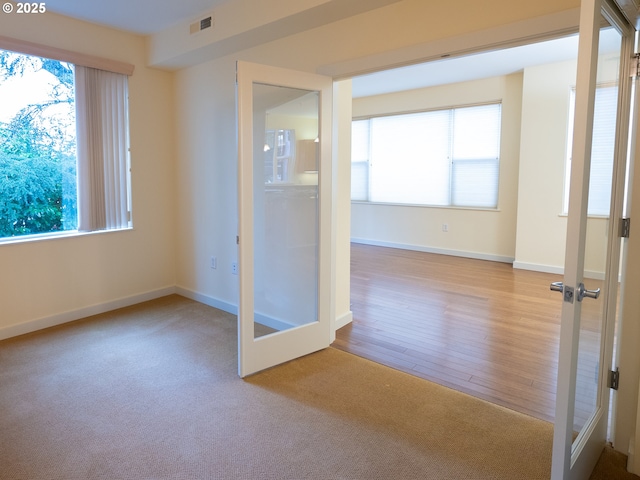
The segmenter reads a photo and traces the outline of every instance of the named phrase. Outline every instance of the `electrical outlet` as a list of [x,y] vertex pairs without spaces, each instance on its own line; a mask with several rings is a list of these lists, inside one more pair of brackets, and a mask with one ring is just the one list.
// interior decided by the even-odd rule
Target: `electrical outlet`
[[232,265],[232,274],[234,275],[238,275],[238,264],[237,262],[233,262]]
[[442,224],[442,230],[443,232],[447,232],[449,231],[448,228],[448,224]]
[[212,256],[210,260],[210,265],[211,269],[217,269],[217,258],[214,256]]

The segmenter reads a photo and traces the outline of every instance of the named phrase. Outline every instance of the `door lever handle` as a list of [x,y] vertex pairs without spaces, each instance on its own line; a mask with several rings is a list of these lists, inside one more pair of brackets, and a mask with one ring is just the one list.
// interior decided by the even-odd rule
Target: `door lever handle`
[[578,301],[580,301],[584,298],[586,297],[594,299],[598,298],[600,294],[600,288],[598,288],[594,290],[590,290],[586,289],[583,283],[580,283],[578,289]]
[[554,291],[563,292],[563,282],[552,282],[550,285],[550,290]]
[[[578,289],[578,301],[582,301],[585,297],[595,299],[599,298],[600,292],[600,288],[593,290],[587,290],[583,283],[580,283]],[[554,282],[550,284],[550,290],[554,291],[563,292],[564,288],[563,282]]]

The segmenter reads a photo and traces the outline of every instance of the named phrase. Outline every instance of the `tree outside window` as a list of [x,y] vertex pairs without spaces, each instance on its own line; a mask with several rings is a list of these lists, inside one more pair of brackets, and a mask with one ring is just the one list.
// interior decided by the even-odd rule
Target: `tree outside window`
[[74,82],[74,65],[64,62],[0,50],[0,238],[77,229],[76,174],[76,136]]

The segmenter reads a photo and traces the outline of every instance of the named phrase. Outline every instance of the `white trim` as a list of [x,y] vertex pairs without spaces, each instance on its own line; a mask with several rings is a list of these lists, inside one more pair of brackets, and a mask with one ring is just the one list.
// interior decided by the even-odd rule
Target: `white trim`
[[[627,451],[628,457],[626,465],[627,471],[634,474],[638,474],[639,465],[637,465],[637,459],[635,453],[635,436],[636,435],[632,434],[629,440],[629,446]],[[638,420],[640,417],[637,417],[636,422],[636,427],[635,432],[638,432],[639,424]],[[639,414],[640,412],[640,402],[638,406]]]
[[335,319],[335,330],[337,330],[353,322],[353,315],[352,311],[348,311]]
[[515,261],[513,257],[475,252],[447,249],[418,245],[407,244],[391,242],[373,240],[358,238],[351,238],[351,242],[361,244],[409,250],[446,255],[461,257],[505,263],[512,263]]
[[136,304],[176,293],[175,287],[171,286],[143,293],[121,298],[103,303],[77,309],[29,321],[8,327],[0,328],[0,340],[9,338],[29,333],[70,322]]
[[345,78],[408,65],[438,60],[444,56],[451,57],[468,55],[482,51],[502,49],[572,34],[578,31],[580,8],[575,8],[557,13],[525,20],[481,31],[411,46],[354,59],[322,66],[317,69],[317,73],[330,76],[336,79]]
[[553,266],[540,264],[536,264],[517,261],[513,261],[513,269],[519,269],[547,273],[563,275],[564,273],[564,267]]
[[131,226],[119,228],[98,230],[82,232],[76,230],[72,230],[55,232],[48,232],[21,236],[5,237],[0,238],[0,249],[4,245],[14,245],[67,238],[74,238],[84,236],[111,233],[127,231],[132,231],[135,229]]
[[[535,264],[517,261],[513,261],[513,269],[519,269],[553,274],[564,275],[564,267],[559,267],[539,264]],[[605,273],[603,272],[585,270],[582,276],[586,279],[603,280],[605,279]],[[621,278],[619,275],[619,282]]]
[[182,296],[217,309],[218,309],[237,316],[238,310],[237,305],[223,301],[211,296],[182,287],[176,285],[175,289],[175,293]]
[[13,52],[52,59],[84,66],[129,76],[133,74],[135,66],[128,63],[62,49],[46,45],[39,44],[4,36],[0,36],[0,49],[8,50]]

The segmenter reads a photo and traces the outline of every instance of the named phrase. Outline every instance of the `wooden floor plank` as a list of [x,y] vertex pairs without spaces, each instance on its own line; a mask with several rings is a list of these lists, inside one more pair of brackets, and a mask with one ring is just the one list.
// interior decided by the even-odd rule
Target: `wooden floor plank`
[[549,290],[549,283],[562,280],[562,276],[514,269],[509,264],[357,244],[351,244],[351,293],[353,322],[337,331],[335,347],[541,419],[552,421],[554,415],[561,303],[558,294]]

